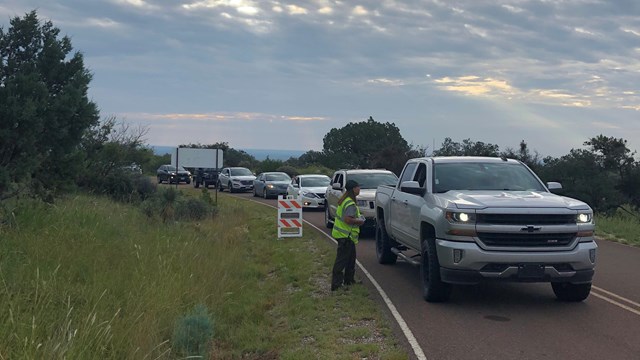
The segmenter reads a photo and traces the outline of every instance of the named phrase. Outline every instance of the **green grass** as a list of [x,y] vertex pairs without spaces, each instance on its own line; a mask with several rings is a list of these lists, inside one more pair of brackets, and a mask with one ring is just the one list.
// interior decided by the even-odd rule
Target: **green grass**
[[[329,291],[330,270],[335,254],[335,246],[314,230],[305,226],[303,238],[277,239],[276,210],[221,194],[218,198],[218,211],[214,218],[192,223],[176,223],[147,218],[137,208],[86,195],[63,199],[53,206],[36,203],[24,204],[16,210],[12,226],[0,227],[0,359],[179,359],[187,356],[176,344],[184,343],[190,326],[194,324],[205,330],[210,340],[206,345],[209,359],[407,359],[407,353],[397,342],[388,326],[389,322],[365,286],[359,285],[334,294]],[[197,190],[190,190],[192,195],[198,196]]]
[[620,209],[614,214],[609,216],[601,215],[596,215],[596,235],[605,239],[635,246],[640,246],[640,213],[629,211],[629,212]]

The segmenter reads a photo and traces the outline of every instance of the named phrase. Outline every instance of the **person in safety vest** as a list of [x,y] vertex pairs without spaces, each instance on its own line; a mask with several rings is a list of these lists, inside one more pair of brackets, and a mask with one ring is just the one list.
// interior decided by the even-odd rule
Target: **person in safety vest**
[[331,290],[335,291],[343,285],[350,285],[355,283],[354,275],[355,275],[356,250],[355,246],[358,242],[358,238],[360,231],[360,227],[365,221],[356,204],[356,197],[360,192],[360,186],[355,180],[347,180],[345,187],[346,191],[339,200],[332,232],[332,237],[338,242],[337,253],[332,273]]

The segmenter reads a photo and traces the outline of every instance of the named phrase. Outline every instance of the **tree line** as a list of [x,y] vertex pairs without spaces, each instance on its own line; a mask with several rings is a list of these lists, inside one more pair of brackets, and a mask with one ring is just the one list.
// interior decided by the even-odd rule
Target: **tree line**
[[[123,168],[130,163],[141,164],[147,173],[155,173],[155,168],[170,161],[169,156],[156,156],[145,142],[147,129],[132,127],[112,117],[101,120],[97,105],[88,99],[87,92],[92,75],[84,66],[82,54],[74,51],[69,38],[60,36],[60,30],[49,21],[41,22],[35,10],[23,16],[11,19],[9,29],[0,28],[0,201],[22,196],[29,196],[52,202],[59,195],[79,187],[100,193],[123,185]],[[628,149],[626,140],[600,135],[584,141],[584,149],[572,149],[569,154],[557,158],[543,157],[536,151],[530,151],[524,139],[517,149],[507,148],[501,152],[499,145],[466,139],[459,142],[446,138],[438,149],[431,152],[435,156],[497,156],[517,159],[525,163],[545,181],[562,181],[564,194],[586,201],[598,212],[611,212],[625,203],[635,208],[640,207],[640,163],[634,159],[635,152]],[[333,128],[324,136],[322,151],[309,151],[297,158],[291,158],[285,161],[270,159],[259,161],[246,152],[232,148],[227,142],[208,144],[182,144],[181,147],[218,148],[224,151],[225,166],[245,166],[257,172],[280,170],[295,175],[301,172],[316,172],[329,173],[338,168],[385,168],[399,174],[408,159],[427,155],[427,148],[410,144],[401,136],[399,128],[393,123],[377,121],[370,117],[364,121],[350,123],[341,128]]]

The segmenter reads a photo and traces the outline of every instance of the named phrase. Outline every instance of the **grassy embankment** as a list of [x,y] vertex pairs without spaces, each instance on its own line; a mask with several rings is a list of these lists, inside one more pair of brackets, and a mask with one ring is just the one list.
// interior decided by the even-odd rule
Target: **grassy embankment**
[[610,216],[596,215],[595,219],[596,223],[596,235],[605,239],[635,246],[640,246],[640,214],[619,210],[614,215]]
[[[0,228],[0,359],[169,359],[184,358],[207,345],[209,359],[362,359],[405,359],[409,356],[393,337],[387,319],[364,286],[360,285],[334,294],[329,291],[329,271],[335,255],[335,246],[309,227],[305,229],[303,238],[276,240],[275,209],[220,195],[218,213],[213,219],[200,222],[163,224],[159,219],[148,219],[135,207],[83,195],[58,201],[55,206],[35,205],[16,213],[15,226]],[[205,344],[192,344],[199,335],[204,335]]]

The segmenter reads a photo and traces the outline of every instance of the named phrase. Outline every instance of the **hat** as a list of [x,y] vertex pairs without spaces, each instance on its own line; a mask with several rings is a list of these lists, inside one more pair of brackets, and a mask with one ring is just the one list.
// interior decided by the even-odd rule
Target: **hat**
[[346,183],[345,187],[347,191],[354,189],[355,187],[359,187],[360,185],[354,180],[348,180]]

